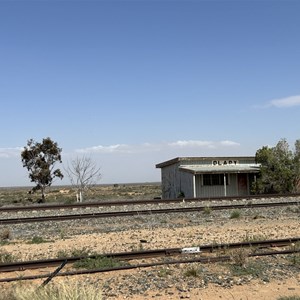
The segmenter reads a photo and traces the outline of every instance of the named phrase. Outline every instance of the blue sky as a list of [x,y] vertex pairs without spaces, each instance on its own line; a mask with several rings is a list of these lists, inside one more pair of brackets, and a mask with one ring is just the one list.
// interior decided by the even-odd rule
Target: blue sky
[[232,156],[255,155],[256,150],[265,145],[275,145],[279,139],[286,138],[291,146],[300,136],[300,17],[300,2],[285,0],[245,1],[150,0],[72,1],[16,1],[0,0],[0,91],[1,107],[0,130],[0,186],[30,185],[27,171],[22,167],[20,152],[30,138],[40,142],[44,137],[51,137],[62,149],[64,164],[77,156],[88,155],[101,167],[102,183],[117,183],[155,181],[160,181],[160,170],[155,168],[155,164],[179,156]]

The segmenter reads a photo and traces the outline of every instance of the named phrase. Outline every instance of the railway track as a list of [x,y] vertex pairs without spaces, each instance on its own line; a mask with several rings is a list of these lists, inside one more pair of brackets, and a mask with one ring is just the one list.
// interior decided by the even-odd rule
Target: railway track
[[217,202],[235,200],[246,200],[250,201],[256,199],[284,198],[289,198],[300,197],[300,193],[296,194],[281,194],[261,195],[239,196],[214,197],[202,198],[193,198],[161,199],[135,200],[120,200],[100,202],[100,201],[80,203],[66,204],[52,204],[44,205],[46,204],[34,205],[18,206],[0,207],[0,213],[5,212],[16,212],[27,211],[50,210],[75,209],[93,207],[109,207],[113,206],[136,205],[159,204],[166,204],[186,202],[207,202],[205,201],[213,202]]
[[300,237],[295,237],[293,238],[258,241],[245,242],[222,244],[215,244],[203,245],[198,247],[182,248],[170,248],[150,250],[137,251],[117,253],[111,253],[99,255],[85,256],[80,256],[65,258],[61,258],[20,262],[0,264],[0,272],[7,272],[48,267],[54,267],[62,264],[66,260],[69,264],[80,260],[89,258],[94,259],[100,256],[103,257],[107,257],[120,260],[136,260],[141,259],[171,256],[184,254],[207,253],[211,253],[222,250],[227,250],[245,248],[253,248],[258,249],[290,246],[293,243],[300,242]]
[[[132,216],[161,214],[178,213],[201,212],[205,211],[207,208],[207,206],[199,206],[195,207],[177,208],[139,210],[124,211],[120,211],[97,213],[71,214],[67,215],[45,216],[36,217],[14,218],[0,219],[0,224],[3,225],[8,224],[31,223],[36,222],[57,221],[61,221],[81,219],[106,218]],[[295,206],[300,206],[300,201],[291,201],[289,202],[276,202],[254,203],[249,203],[241,204],[210,206],[209,207],[212,211],[215,210],[244,209],[249,208],[268,208],[272,207]]]
[[[104,254],[100,256],[108,257],[120,260],[135,260],[149,258],[153,258],[180,255],[184,254],[184,255],[204,253],[209,253],[223,249],[236,249],[253,247],[257,250],[258,249],[274,247],[284,247],[291,246],[292,243],[296,243],[300,241],[300,237],[294,238],[275,240],[271,240],[248,242],[225,244],[220,244],[204,245],[199,247],[183,248],[174,248],[129,252]],[[120,270],[157,266],[165,264],[175,264],[199,262],[200,263],[210,263],[226,261],[230,261],[231,257],[227,255],[223,256],[203,257],[198,255],[198,257],[191,259],[170,260],[132,265],[124,265],[116,267],[106,268],[91,270],[80,270],[70,271],[58,274],[57,276],[67,276],[87,274]],[[22,271],[28,269],[35,269],[40,268],[53,267],[64,264],[70,263],[87,258],[95,258],[98,256],[91,256],[87,257],[75,257],[55,259],[21,262],[0,265],[0,272]],[[300,252],[298,249],[288,249],[290,250],[259,252],[255,251],[247,255],[250,257],[257,256],[277,255],[280,254],[284,255]],[[0,282],[9,282],[21,280],[29,280],[45,278],[49,277],[49,273],[44,275],[38,275],[9,278],[4,278],[0,279]]]

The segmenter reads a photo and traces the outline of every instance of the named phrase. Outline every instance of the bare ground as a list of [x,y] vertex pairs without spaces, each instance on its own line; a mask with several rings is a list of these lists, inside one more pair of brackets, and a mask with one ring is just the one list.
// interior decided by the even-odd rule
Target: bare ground
[[[221,224],[209,223],[202,225],[191,226],[187,224],[183,227],[130,230],[119,232],[98,233],[74,236],[64,239],[59,238],[47,243],[30,245],[21,240],[17,240],[1,247],[1,251],[6,251],[23,260],[56,257],[58,251],[70,251],[77,249],[86,248],[99,253],[118,252],[136,250],[141,247],[140,240],[144,240],[148,242],[142,245],[143,249],[149,249],[175,247],[187,247],[195,245],[214,243],[221,243],[242,241],[252,236],[263,236],[268,239],[274,239],[299,236],[300,220],[298,215],[290,218],[282,217],[275,219],[269,219],[229,220]],[[172,276],[177,277],[182,279],[180,290],[176,285],[172,284],[162,289],[154,290],[150,289],[145,292],[137,293],[124,289],[120,290],[119,285],[124,284],[124,280],[141,276],[141,270],[135,270],[111,273],[104,273],[66,278],[58,277],[54,280],[79,281],[90,283],[96,283],[104,286],[109,280],[111,285],[112,292],[110,296],[106,294],[105,299],[133,299],[137,300],[146,299],[193,299],[197,300],[216,299],[231,299],[238,300],[255,299],[259,300],[268,299],[276,299],[280,296],[300,295],[300,266],[298,272],[279,280],[273,279],[269,282],[253,279],[246,283],[226,288],[210,283],[206,286],[197,288],[197,281],[192,288],[184,288],[185,278],[181,278],[185,265],[177,268],[172,267]],[[10,277],[26,275],[29,271],[21,271],[10,275]],[[10,288],[15,284],[2,283],[0,288]],[[158,268],[147,268],[154,272],[158,272]],[[176,223],[185,223],[184,220],[176,220]],[[47,273],[49,270],[41,270],[40,273]],[[6,277],[8,274],[0,274],[1,278]],[[35,283],[41,284],[41,280]]]

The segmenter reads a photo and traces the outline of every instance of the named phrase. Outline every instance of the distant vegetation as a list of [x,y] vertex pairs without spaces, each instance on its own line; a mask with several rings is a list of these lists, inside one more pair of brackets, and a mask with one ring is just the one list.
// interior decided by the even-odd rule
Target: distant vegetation
[[[161,195],[161,183],[141,183],[139,184],[122,184],[102,185],[98,185],[87,191],[86,194],[85,201],[95,201],[118,200],[127,200],[152,199]],[[0,188],[0,206],[9,204],[24,205],[38,202],[40,196],[35,194],[29,193],[31,191],[31,187],[16,187],[14,188]],[[72,203],[76,202],[76,195],[77,191],[70,186],[51,186],[45,197],[47,203]]]

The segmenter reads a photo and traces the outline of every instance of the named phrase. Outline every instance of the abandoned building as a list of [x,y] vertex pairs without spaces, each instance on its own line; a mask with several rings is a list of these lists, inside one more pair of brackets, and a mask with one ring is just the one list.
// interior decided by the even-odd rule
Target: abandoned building
[[256,180],[256,176],[259,172],[260,165],[255,162],[255,157],[179,157],[157,164],[156,167],[161,169],[162,199],[171,199],[181,197],[189,198],[208,197],[233,196],[243,196],[250,195],[252,183]]

